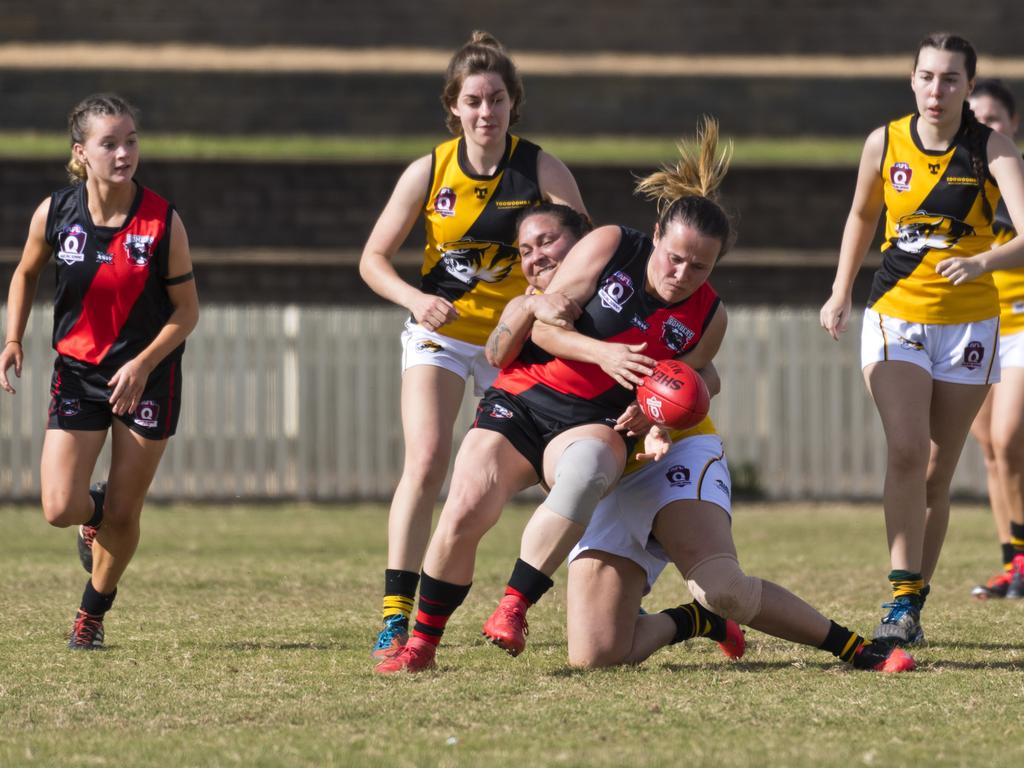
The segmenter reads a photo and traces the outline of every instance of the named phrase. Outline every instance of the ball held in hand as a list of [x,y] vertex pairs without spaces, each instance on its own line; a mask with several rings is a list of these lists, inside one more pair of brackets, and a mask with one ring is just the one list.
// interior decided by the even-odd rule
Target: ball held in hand
[[705,383],[702,378],[693,368],[677,360],[670,359],[660,361],[651,375],[644,378],[637,388],[637,402],[644,413],[652,423],[675,429],[685,429],[695,426],[707,416],[710,405],[710,397]]

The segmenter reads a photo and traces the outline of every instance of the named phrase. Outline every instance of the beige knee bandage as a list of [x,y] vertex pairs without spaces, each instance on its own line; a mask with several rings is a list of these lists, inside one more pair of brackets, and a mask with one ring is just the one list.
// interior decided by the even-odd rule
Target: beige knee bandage
[[706,558],[695,565],[686,575],[687,586],[697,601],[717,614],[743,624],[748,624],[761,612],[763,583],[759,578],[748,576],[742,571],[736,558],[729,554],[719,554]]

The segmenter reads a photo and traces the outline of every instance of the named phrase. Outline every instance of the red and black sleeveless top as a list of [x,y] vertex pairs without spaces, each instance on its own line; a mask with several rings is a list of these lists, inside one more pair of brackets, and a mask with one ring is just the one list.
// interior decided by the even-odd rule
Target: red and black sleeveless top
[[[46,239],[52,248],[57,265],[54,307],[53,348],[60,354],[62,363],[77,372],[87,385],[96,386],[98,395],[107,390],[106,381],[125,363],[140,353],[156,337],[174,311],[164,283],[168,276],[169,230],[173,207],[163,198],[140,185],[125,223],[119,228],[94,226],[88,207],[86,184],[76,184],[52,194],[46,226]],[[180,361],[184,343],[159,363],[155,372]]]
[[[596,292],[586,303],[575,327],[578,332],[604,341],[627,344],[648,343],[644,354],[657,360],[674,358],[692,349],[700,340],[721,301],[707,281],[687,298],[675,304],[665,304],[646,291],[646,269],[654,245],[652,240],[641,232],[622,226],[620,244],[598,279]],[[493,385],[525,401],[549,404],[559,401],[585,401],[610,416],[618,416],[635,397],[635,392],[622,387],[596,364],[564,360],[551,355],[528,340],[518,359],[502,370]]]

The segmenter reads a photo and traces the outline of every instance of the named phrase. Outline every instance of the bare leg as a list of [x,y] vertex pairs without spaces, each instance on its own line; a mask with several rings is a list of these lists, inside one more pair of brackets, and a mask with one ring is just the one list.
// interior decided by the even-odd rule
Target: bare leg
[[[653,533],[686,579],[696,564],[721,553],[736,556],[729,517],[722,508],[708,502],[696,501],[677,501],[663,508],[655,518]],[[748,625],[773,636],[816,647],[824,641],[831,625],[828,619],[795,595],[774,583],[762,580],[761,609]],[[729,618],[728,613],[718,605],[709,605],[708,608]],[[717,599],[727,606],[730,596],[718,594]],[[717,589],[712,585],[700,585],[709,594]]]
[[94,559],[92,582],[98,592],[108,594],[113,592],[136,550],[140,534],[140,518],[146,496],[166,446],[167,440],[149,440],[135,433],[116,418],[112,425],[112,443],[111,466],[107,489],[104,518],[93,545]]
[[948,526],[950,507],[949,495],[951,482],[972,422],[987,394],[988,386],[958,384],[934,381],[931,404],[931,447],[926,479],[927,509],[922,555],[921,572],[924,583],[929,584],[935,571]]
[[450,491],[425,556],[423,570],[435,579],[461,585],[472,582],[477,548],[482,537],[499,519],[503,506],[514,493],[537,482],[538,478],[531,464],[499,433],[482,429],[472,429],[467,433],[457,457]]
[[1009,541],[1010,521],[1024,525],[1024,368],[1007,368],[1002,371],[1002,381],[994,387],[994,399],[992,410],[991,430],[993,447],[1004,505],[1001,535],[1005,529],[1005,537],[1002,541]]
[[447,472],[451,453],[453,427],[464,392],[465,382],[455,373],[435,366],[421,365],[407,369],[402,377],[401,406],[405,451],[403,471],[390,508],[388,526],[388,568],[409,571],[419,571],[430,534],[433,511]]
[[568,646],[569,664],[589,668],[641,662],[658,649],[670,643],[675,634],[675,623],[666,614],[638,615],[646,577],[643,569],[631,560],[599,550],[588,550],[576,558],[569,566],[568,587]]
[[[998,470],[992,436],[994,424],[993,417],[993,401],[1002,395],[1003,382],[992,386],[971,427],[971,432],[981,448],[985,464],[988,495],[998,539],[1003,544],[1008,544],[1010,540],[1010,512],[1003,492]],[[1011,371],[1019,371],[1024,375],[1024,369],[1004,369],[1002,373],[1005,382]]]
[[94,504],[88,491],[97,460],[107,435],[107,431],[68,431],[56,429],[48,429],[45,434],[41,460],[41,482],[43,514],[48,523],[59,528],[86,523],[94,514]]
[[892,569],[921,573],[925,533],[926,481],[930,452],[930,423],[933,381],[929,372],[913,364],[899,361],[887,361],[869,365],[864,370],[865,380],[879,412],[886,437],[887,461],[883,500],[888,541]]

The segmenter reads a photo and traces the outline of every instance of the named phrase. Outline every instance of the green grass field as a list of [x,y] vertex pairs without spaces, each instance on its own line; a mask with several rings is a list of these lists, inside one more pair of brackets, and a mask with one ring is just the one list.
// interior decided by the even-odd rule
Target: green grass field
[[[209,158],[258,161],[277,160],[345,162],[390,161],[405,162],[430,152],[443,135],[402,137],[386,136],[204,136],[143,133],[141,146],[145,158],[200,159]],[[546,149],[570,164],[591,164],[596,163],[656,165],[676,157],[675,137],[614,137],[530,136]],[[856,165],[863,143],[862,139],[808,137],[791,139],[743,138],[735,139],[735,162],[740,165]],[[65,134],[0,133],[0,158],[64,158],[68,152],[68,140]]]
[[[368,648],[376,627],[384,555],[384,507],[263,506],[259,507],[155,507],[146,511],[142,544],[106,623],[108,648],[104,653],[68,652],[63,643],[85,579],[74,555],[73,533],[48,528],[34,509],[0,507],[4,535],[2,590],[9,597],[0,626],[0,765],[81,766],[361,765],[384,766],[646,766],[1017,765],[1024,756],[1019,723],[1024,715],[1024,603],[971,602],[968,589],[991,571],[997,551],[987,513],[979,507],[957,507],[942,565],[924,617],[930,644],[916,651],[920,670],[897,677],[855,672],[824,654],[749,631],[747,657],[730,663],[706,640],[662,650],[639,668],[578,672],[566,667],[564,571],[558,572],[556,589],[533,611],[527,653],[513,660],[479,638],[479,628],[498,597],[516,552],[525,510],[511,510],[482,546],[474,590],[452,623],[435,672],[382,679],[372,676]],[[841,622],[868,632],[879,617],[888,567],[878,506],[739,504],[734,521],[740,556],[748,571],[790,586]],[[674,571],[662,579],[644,605],[655,611],[684,600],[682,581]]]

